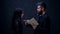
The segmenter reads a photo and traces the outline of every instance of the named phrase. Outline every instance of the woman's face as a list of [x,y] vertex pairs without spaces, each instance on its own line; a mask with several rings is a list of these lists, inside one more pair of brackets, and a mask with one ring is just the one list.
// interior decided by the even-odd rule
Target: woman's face
[[21,19],[24,15],[24,14],[23,12],[21,15]]

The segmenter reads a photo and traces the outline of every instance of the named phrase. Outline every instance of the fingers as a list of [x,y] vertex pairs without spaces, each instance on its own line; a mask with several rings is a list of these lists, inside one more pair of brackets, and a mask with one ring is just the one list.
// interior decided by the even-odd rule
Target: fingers
[[26,26],[26,24],[29,24],[29,20],[24,20]]

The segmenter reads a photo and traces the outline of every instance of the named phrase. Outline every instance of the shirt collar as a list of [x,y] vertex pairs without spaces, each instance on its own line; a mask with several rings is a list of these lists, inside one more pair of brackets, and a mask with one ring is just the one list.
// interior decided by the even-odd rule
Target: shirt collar
[[46,11],[44,15],[40,15],[37,13],[38,16],[45,16],[46,15]]

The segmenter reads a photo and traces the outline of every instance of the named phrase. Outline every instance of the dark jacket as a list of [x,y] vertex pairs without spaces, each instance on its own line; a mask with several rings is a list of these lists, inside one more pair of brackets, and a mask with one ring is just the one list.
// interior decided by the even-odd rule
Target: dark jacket
[[[50,19],[48,15],[47,14],[46,12],[43,16],[35,15],[35,17],[34,17],[37,21],[39,24],[36,29],[35,28],[34,34],[50,34]],[[39,17],[40,17],[40,18],[39,19]]]

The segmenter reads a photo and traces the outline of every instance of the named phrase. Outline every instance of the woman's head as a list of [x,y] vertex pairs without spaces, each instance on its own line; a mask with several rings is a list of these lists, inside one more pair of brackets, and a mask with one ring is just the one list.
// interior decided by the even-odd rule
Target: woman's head
[[24,14],[22,9],[21,8],[17,8],[14,13],[15,17],[19,17],[22,18]]

